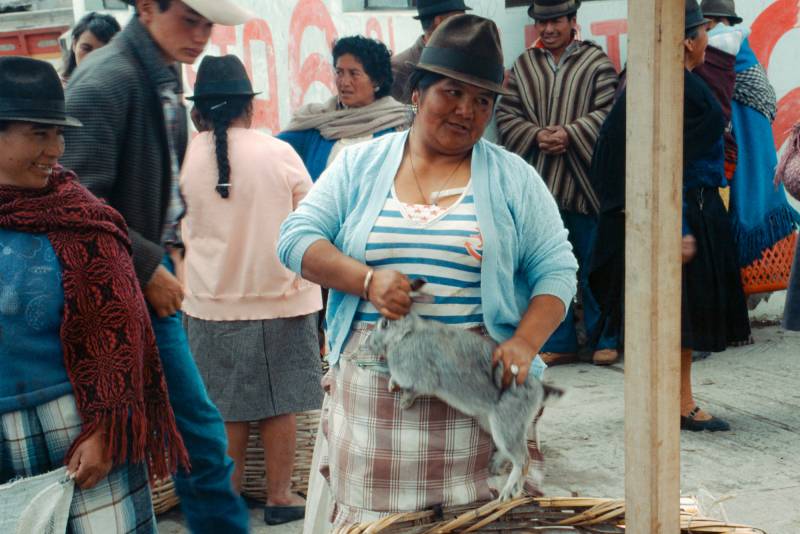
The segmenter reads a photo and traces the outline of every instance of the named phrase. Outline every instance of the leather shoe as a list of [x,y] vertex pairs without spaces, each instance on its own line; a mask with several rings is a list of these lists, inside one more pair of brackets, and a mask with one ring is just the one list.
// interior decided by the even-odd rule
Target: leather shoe
[[545,352],[540,355],[542,359],[547,365],[551,367],[553,366],[574,363],[577,361],[577,355],[574,353],[563,353],[549,352]]
[[614,349],[602,349],[594,352],[592,360],[594,365],[598,365],[600,366],[607,365],[611,365],[617,361],[619,357],[618,351]]
[[723,431],[730,431],[730,424],[721,419],[712,416],[711,419],[703,421],[694,419],[699,412],[700,408],[696,406],[687,416],[681,416],[680,421],[680,425],[681,429],[698,432],[699,431],[708,431],[712,432]]
[[299,520],[304,518],[305,514],[305,506],[265,506],[264,511],[264,520],[267,525],[277,525]]

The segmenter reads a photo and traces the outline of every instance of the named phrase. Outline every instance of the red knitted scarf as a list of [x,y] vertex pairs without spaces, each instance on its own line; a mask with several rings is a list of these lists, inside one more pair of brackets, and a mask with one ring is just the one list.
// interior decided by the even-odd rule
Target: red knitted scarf
[[73,443],[66,457],[70,457],[77,446],[98,428],[107,432],[107,446],[115,464],[147,461],[151,477],[164,478],[176,470],[179,463],[188,468],[188,455],[178,432],[168,397],[160,359],[144,299],[134,272],[127,228],[121,215],[97,199],[78,183],[75,174],[59,168],[54,170],[47,186],[40,189],[0,186],[0,227],[22,232],[47,234],[63,271],[64,313],[60,332],[65,364],[82,421],[82,432]]

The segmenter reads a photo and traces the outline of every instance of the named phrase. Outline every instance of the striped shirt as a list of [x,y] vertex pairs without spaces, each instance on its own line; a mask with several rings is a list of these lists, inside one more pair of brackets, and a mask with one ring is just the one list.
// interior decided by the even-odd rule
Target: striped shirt
[[[424,205],[406,204],[398,201],[393,187],[368,238],[366,249],[366,264],[373,268],[397,270],[412,279],[424,278],[427,282],[422,291],[435,297],[432,303],[414,303],[415,311],[424,317],[465,328],[483,325],[483,315],[481,305],[481,277],[482,237],[479,229],[471,185],[468,185],[458,200],[447,209]],[[356,325],[375,322],[380,314],[369,301],[361,300],[355,319]]]

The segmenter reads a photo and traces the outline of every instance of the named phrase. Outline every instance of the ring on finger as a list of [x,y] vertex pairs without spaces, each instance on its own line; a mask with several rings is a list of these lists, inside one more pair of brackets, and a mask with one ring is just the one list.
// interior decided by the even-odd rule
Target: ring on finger
[[514,376],[516,376],[518,375],[520,370],[518,366],[515,364],[511,364],[509,368],[510,373]]

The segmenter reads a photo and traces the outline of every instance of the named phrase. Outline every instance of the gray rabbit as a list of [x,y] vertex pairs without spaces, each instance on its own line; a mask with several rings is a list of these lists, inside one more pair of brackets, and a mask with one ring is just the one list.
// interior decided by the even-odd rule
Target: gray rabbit
[[476,333],[423,318],[412,312],[401,319],[393,321],[385,319],[380,320],[368,341],[369,348],[374,354],[385,355],[390,374],[389,390],[401,389],[401,406],[408,409],[419,395],[435,396],[459,411],[476,419],[481,427],[491,435],[497,450],[490,463],[491,473],[500,474],[507,460],[512,464],[511,472],[499,496],[500,501],[517,497],[522,491],[529,462],[526,436],[528,429],[548,396],[561,396],[564,391],[544,384],[530,373],[522,385],[513,385],[504,391],[501,386],[503,372],[502,363],[492,368],[492,354],[497,344]]

